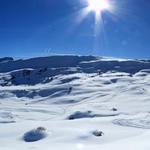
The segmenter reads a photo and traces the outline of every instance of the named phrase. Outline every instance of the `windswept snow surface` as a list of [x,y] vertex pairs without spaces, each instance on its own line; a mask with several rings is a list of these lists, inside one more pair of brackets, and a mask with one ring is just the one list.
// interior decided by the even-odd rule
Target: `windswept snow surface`
[[[66,56],[54,56],[38,58],[34,58],[26,60],[14,60],[9,58],[1,59],[0,64],[0,150],[101,150],[150,150],[150,64],[150,60],[128,60],[122,59],[87,56],[74,56],[68,55]],[[44,129],[45,138],[39,138],[40,140],[32,142],[27,142],[23,140],[26,133],[30,133],[35,139],[35,133],[36,129]],[[99,131],[99,133],[104,133],[99,136],[94,136],[95,131]]]

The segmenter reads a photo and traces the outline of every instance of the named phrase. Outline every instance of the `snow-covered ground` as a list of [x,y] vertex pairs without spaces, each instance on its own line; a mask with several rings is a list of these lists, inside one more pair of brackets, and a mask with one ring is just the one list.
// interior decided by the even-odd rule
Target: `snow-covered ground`
[[[26,60],[14,60],[10,58],[1,59],[5,61],[0,61],[0,150],[86,150],[150,150],[150,64],[150,60],[130,60],[111,58],[107,58],[88,56],[67,56],[55,56],[39,58],[34,58]],[[33,142],[25,142],[23,136],[30,131],[37,130],[35,129],[43,127],[45,136],[41,140]],[[96,136],[95,132],[102,132],[101,136]]]

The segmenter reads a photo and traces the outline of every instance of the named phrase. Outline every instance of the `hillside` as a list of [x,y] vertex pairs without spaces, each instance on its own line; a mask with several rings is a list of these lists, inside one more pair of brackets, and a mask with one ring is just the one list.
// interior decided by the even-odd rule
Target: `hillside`
[[[149,142],[150,136],[150,60],[135,60],[100,57],[86,56],[60,55],[62,56],[54,56],[34,58],[22,60],[16,60],[8,57],[0,59],[0,149],[5,150],[43,150],[41,149],[48,150],[50,149],[55,150],[81,150],[121,150],[149,150],[150,146]],[[32,131],[35,133],[40,129],[40,135],[38,132],[38,136],[43,138],[34,142],[27,142],[25,132]]]

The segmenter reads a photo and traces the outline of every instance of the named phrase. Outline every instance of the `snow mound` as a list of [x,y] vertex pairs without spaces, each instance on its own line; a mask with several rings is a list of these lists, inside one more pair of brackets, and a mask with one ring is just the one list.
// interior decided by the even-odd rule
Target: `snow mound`
[[68,119],[71,120],[83,118],[91,118],[96,117],[96,114],[93,114],[92,111],[89,111],[83,112],[78,111],[74,113],[69,116]]
[[83,111],[85,112],[77,111],[75,112],[68,117],[69,120],[79,119],[83,118],[87,118],[102,117],[108,117],[117,116],[120,114],[118,113],[95,113],[89,110],[90,111]]
[[15,123],[13,114],[10,112],[0,111],[0,124],[14,123]]
[[144,129],[150,129],[150,119],[117,119],[113,121],[114,124],[122,126],[131,127],[139,128]]
[[0,121],[1,124],[6,124],[11,123],[15,123],[15,121]]

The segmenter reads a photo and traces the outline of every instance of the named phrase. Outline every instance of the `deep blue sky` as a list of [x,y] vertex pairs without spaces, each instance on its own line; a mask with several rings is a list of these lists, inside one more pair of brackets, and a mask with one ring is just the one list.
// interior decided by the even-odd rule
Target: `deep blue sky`
[[[42,56],[54,54],[70,54],[93,55],[113,56],[117,57],[132,58],[150,58],[150,0],[114,0],[117,8],[119,10],[118,17],[112,16],[107,12],[103,13],[105,34],[101,34],[96,38],[93,33],[94,27],[94,18],[92,12],[80,23],[82,24],[77,25],[76,20],[80,13],[77,13],[82,7],[80,0],[0,0],[0,57],[6,56],[21,57],[25,57]],[[98,46],[94,46],[94,42],[95,40]]]

